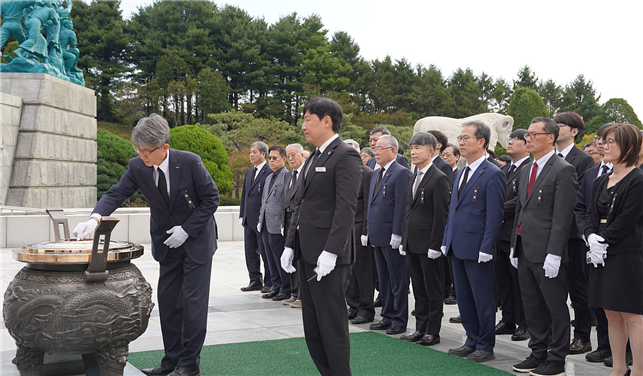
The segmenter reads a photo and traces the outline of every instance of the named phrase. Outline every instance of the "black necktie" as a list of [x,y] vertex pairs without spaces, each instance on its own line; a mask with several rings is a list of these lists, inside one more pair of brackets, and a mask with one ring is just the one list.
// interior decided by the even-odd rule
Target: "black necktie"
[[305,182],[308,182],[312,175],[311,171],[315,166],[318,157],[321,153],[319,149],[316,149],[312,156],[310,157],[311,159],[305,173]]
[[470,171],[470,167],[468,166],[467,166],[464,173],[461,184],[458,191],[458,199],[461,196],[464,189],[467,183],[469,171]]
[[170,202],[168,192],[166,179],[165,175],[161,169],[157,167],[158,177],[158,188],[167,205],[169,206]]
[[605,165],[604,164],[601,168],[602,170],[601,175],[602,175],[608,172],[609,170],[609,166]]
[[270,194],[270,191],[274,185],[274,184],[277,179],[277,175],[278,176],[280,170],[273,172],[269,187],[268,189]]
[[252,177],[251,179],[250,186],[251,184],[251,187],[254,182],[257,170],[257,167],[253,167]]
[[563,159],[565,159],[564,155],[562,153],[558,153],[558,156]]
[[515,171],[516,167],[516,165],[514,164],[512,164],[509,169],[506,175],[507,178]]
[[297,179],[297,175],[298,171],[293,169],[292,176],[290,187],[291,189],[295,186]]
[[382,179],[384,172],[385,169],[384,168],[380,168],[380,172],[376,181],[375,189],[376,188],[377,188]]

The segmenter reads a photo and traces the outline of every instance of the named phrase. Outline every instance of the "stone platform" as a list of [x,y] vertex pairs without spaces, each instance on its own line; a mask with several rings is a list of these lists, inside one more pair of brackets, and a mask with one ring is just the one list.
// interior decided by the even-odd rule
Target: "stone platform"
[[[13,122],[15,109],[20,107],[19,125],[15,149],[11,150],[13,157],[11,172],[8,186],[4,185],[9,168],[4,168],[5,160],[3,152],[3,166],[0,190],[0,204],[15,206],[38,208],[53,207],[93,207],[96,202],[96,131],[96,96],[92,90],[43,73],[0,73],[0,93],[4,93],[0,102],[2,109],[2,134],[13,135],[9,126],[5,129],[5,113],[10,114]],[[15,98],[22,100],[21,107]],[[12,148],[8,143],[12,140],[7,140],[7,147]]]

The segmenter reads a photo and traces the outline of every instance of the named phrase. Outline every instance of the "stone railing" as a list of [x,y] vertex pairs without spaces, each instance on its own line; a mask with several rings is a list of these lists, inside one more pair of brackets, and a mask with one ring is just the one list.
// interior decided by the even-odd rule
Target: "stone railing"
[[[35,209],[15,207],[0,206],[0,248],[13,248],[48,241],[54,241],[54,231],[52,223],[49,217],[43,209]],[[112,239],[132,242],[138,244],[150,244],[149,228],[150,214],[149,208],[119,208],[112,215],[120,218],[120,222],[115,228],[112,234]],[[239,206],[228,206],[226,207],[219,207],[215,215],[218,231],[218,237],[219,241],[243,240],[243,228],[239,224]],[[88,219],[92,209],[64,209],[69,223],[70,232],[79,223]]]

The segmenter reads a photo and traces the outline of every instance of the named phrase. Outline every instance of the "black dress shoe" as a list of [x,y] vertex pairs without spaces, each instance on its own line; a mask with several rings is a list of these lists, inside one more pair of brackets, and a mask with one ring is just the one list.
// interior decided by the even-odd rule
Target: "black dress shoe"
[[374,302],[374,307],[383,307],[383,303],[382,303],[380,298],[378,297]]
[[439,335],[435,335],[427,334],[421,339],[416,342],[416,343],[421,345],[424,346],[430,346],[441,343],[440,342],[440,337]]
[[275,301],[281,301],[287,299],[288,299],[292,296],[290,294],[280,293],[279,292],[276,296],[272,297],[272,300]]
[[406,327],[402,327],[395,324],[394,324],[387,328],[386,330],[386,334],[391,335],[393,335],[403,333],[406,331]]
[[573,338],[572,342],[570,346],[569,354],[580,354],[591,351],[592,349],[591,342],[586,342],[576,338]]
[[501,321],[495,326],[495,333],[496,335],[509,334],[513,334],[517,330],[516,329],[515,325],[510,325]]
[[495,356],[493,351],[488,351],[480,349],[476,349],[473,353],[469,354],[467,357],[468,360],[472,360],[477,362],[480,363],[495,359]]
[[424,337],[424,333],[417,331],[410,335],[403,335],[399,338],[410,342],[416,342],[419,340]]
[[467,357],[467,356],[475,351],[475,349],[464,345],[460,347],[455,349],[450,349],[448,350],[448,354],[450,354],[462,357]]
[[598,348],[598,349],[587,354],[586,353],[585,359],[590,362],[603,362],[607,357],[611,356],[611,349],[607,348]]
[[388,329],[391,325],[391,324],[380,321],[380,322],[373,324],[372,323],[369,327],[370,330],[384,330]]
[[262,295],[262,298],[267,299],[271,299],[275,297],[279,294],[277,291],[272,291],[268,293]]
[[462,323],[461,317],[459,314],[458,316],[449,318],[449,322],[452,323]]
[[200,371],[198,370],[189,370],[185,368],[180,367],[176,367],[176,369],[171,373],[167,376],[200,376]]
[[264,285],[255,281],[251,281],[248,286],[242,287],[241,286],[240,290],[245,292],[250,291],[258,291],[262,289]]
[[142,369],[141,371],[145,374],[151,376],[165,376],[169,374],[176,369],[174,368],[176,367],[169,365],[163,364],[159,364],[159,365],[153,368]]
[[530,334],[525,326],[519,326],[511,337],[512,342],[513,341],[522,341],[526,340],[530,338]]
[[373,321],[373,318],[368,319],[368,318],[361,316],[356,316],[355,318],[351,320],[351,323],[356,325],[368,323]]
[[272,288],[273,287],[264,285],[261,289],[261,293],[268,293],[272,292]]
[[448,296],[448,297],[444,299],[444,304],[447,305],[453,305],[457,304],[457,300],[455,296]]
[[353,312],[350,310],[348,310],[348,319],[351,320],[357,317],[357,312]]
[[[631,352],[626,352],[626,364],[627,366],[631,366],[633,363],[633,357]],[[603,362],[606,366],[611,367],[613,367],[613,358],[611,354],[609,357],[605,358]]]

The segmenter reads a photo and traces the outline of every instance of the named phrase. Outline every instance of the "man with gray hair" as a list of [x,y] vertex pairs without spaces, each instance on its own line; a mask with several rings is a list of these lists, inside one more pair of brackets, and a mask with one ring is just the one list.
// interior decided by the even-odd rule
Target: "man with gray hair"
[[[377,142],[381,136],[386,135],[391,135],[390,131],[383,125],[378,125],[371,130],[369,136],[369,143],[371,148],[375,147]],[[397,147],[395,148],[396,154],[395,156],[397,163],[410,170],[410,167],[408,161],[404,156],[397,153]],[[367,162],[367,166],[374,170],[378,170],[380,167],[376,160],[374,156]]]
[[380,298],[383,305],[381,313],[382,319],[379,323],[371,324],[370,330],[386,330],[386,334],[399,334],[405,332],[408,319],[408,287],[409,279],[405,259],[398,250],[402,240],[402,233],[404,208],[409,180],[411,174],[409,170],[399,165],[396,161],[397,140],[393,136],[385,135],[379,138],[373,150],[380,169],[372,174],[367,219],[367,237],[362,244],[368,240],[375,247],[375,260],[379,284]]
[[166,120],[157,114],[152,114],[148,117],[141,119],[133,130],[131,140],[139,156],[129,160],[129,167],[116,185],[103,195],[94,210],[89,221],[78,224],[72,233],[80,240],[93,233],[102,216],[109,215],[140,188],[150,207],[150,230],[153,257],[160,265],[158,288],[158,300],[165,355],[157,367],[143,370],[144,374],[156,376],[198,376],[201,350],[206,334],[210,280],[213,254],[217,248],[214,214],[219,204],[219,196],[217,187],[198,155],[169,148],[170,130]]

